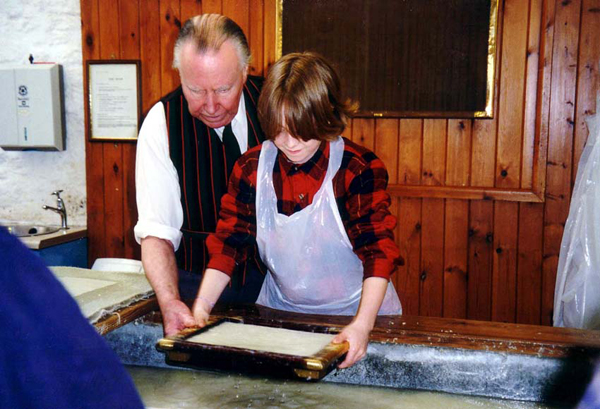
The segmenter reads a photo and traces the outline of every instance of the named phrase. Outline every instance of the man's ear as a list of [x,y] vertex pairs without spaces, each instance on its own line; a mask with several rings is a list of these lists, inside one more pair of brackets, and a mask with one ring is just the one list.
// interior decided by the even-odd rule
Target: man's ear
[[246,82],[249,70],[249,66],[247,64],[243,69],[243,84],[247,83]]

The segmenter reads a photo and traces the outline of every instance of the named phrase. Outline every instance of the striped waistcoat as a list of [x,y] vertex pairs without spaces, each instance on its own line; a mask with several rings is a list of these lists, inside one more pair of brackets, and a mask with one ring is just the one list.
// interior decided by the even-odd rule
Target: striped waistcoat
[[[202,274],[208,261],[208,254],[205,244],[205,240],[208,234],[215,231],[219,213],[221,196],[226,193],[228,178],[224,146],[215,131],[189,113],[187,102],[180,87],[162,99],[167,119],[170,157],[178,173],[181,192],[181,201],[184,218],[182,228],[183,240],[176,254],[178,268]],[[242,92],[245,102],[248,127],[248,149],[262,143],[264,136],[257,117],[257,104],[263,78],[249,76]],[[239,265],[232,278],[234,284],[241,279],[242,284],[247,265]],[[254,249],[248,258],[249,262],[258,263],[258,252]]]

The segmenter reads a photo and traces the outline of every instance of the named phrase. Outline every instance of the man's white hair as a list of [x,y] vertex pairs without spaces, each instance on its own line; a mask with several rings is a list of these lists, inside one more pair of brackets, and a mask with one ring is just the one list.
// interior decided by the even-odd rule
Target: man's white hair
[[186,21],[180,32],[175,44],[174,49],[173,68],[180,69],[180,56],[183,45],[189,42],[195,45],[197,52],[201,54],[210,51],[218,51],[225,41],[231,41],[237,52],[241,68],[244,69],[249,65],[251,58],[250,51],[246,37],[240,27],[234,21],[227,17],[219,14],[203,14],[194,17]]

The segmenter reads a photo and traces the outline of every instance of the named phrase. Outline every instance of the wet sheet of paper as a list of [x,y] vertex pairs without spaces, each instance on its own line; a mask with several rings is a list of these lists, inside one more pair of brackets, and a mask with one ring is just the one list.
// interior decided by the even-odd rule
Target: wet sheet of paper
[[127,306],[142,299],[150,297],[154,292],[143,273],[111,272],[69,267],[51,267],[51,269],[67,290],[76,300],[84,316],[93,324],[110,313]]
[[329,344],[336,335],[300,331],[262,326],[230,322],[225,322],[197,335],[190,337],[185,341],[214,345],[218,345],[291,355],[304,356],[312,356]]

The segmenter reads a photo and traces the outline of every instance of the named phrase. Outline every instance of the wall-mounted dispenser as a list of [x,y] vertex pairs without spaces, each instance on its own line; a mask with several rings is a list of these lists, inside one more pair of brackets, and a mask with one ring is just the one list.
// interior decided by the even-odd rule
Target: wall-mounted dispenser
[[61,67],[57,64],[32,64],[20,66],[0,66],[0,147],[6,150],[24,150],[28,149],[51,150],[64,150],[63,103],[61,77]]

